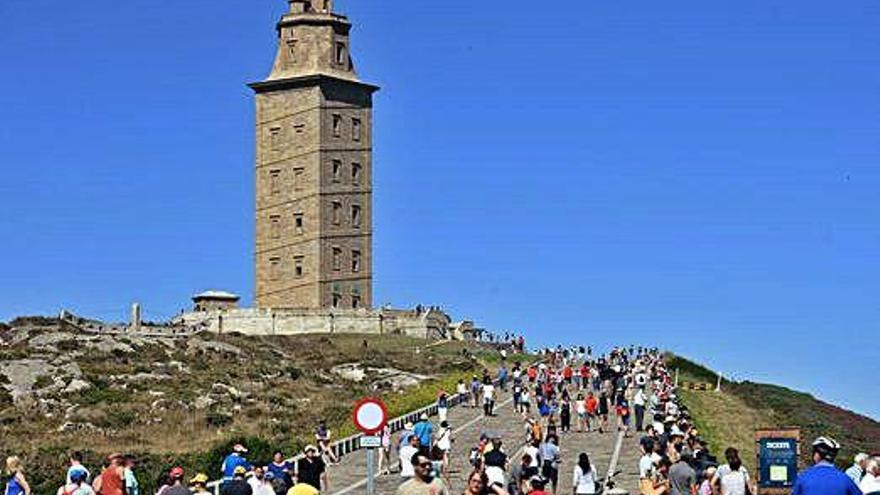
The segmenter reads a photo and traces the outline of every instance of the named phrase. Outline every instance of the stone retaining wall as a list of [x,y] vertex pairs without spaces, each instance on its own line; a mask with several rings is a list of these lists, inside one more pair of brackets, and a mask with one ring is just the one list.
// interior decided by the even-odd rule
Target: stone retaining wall
[[188,326],[201,326],[210,332],[219,333],[235,332],[247,335],[287,335],[337,333],[348,333],[382,335],[387,334],[398,334],[427,339],[449,339],[449,317],[441,311],[432,308],[419,313],[412,311],[383,310],[268,309],[241,308],[237,309],[185,313],[177,318],[173,323]]

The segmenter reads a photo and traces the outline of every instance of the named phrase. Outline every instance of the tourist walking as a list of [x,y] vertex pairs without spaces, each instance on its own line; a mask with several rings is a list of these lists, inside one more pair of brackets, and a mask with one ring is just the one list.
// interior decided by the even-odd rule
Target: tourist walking
[[495,399],[495,387],[489,377],[484,380],[482,389],[483,397],[484,416],[488,417],[494,415]]
[[853,465],[848,468],[844,473],[851,478],[856,485],[860,483],[866,471],[866,468],[869,457],[867,453],[858,453],[854,458]]
[[120,453],[114,453],[107,459],[108,465],[101,473],[98,479],[95,480],[93,487],[96,493],[103,495],[125,495],[125,481],[124,456]]
[[728,463],[718,467],[713,479],[713,484],[720,495],[744,495],[751,494],[749,473],[743,465],[737,449],[730,447],[725,452],[725,457]]
[[296,464],[294,481],[297,483],[305,483],[313,487],[319,491],[329,491],[329,480],[327,470],[327,465],[318,451],[318,448],[313,445],[307,445],[304,451],[304,457],[300,459]]
[[82,467],[78,467],[69,471],[67,483],[58,490],[57,495],[94,495],[94,491],[91,486],[87,483],[88,471]]
[[392,434],[390,426],[386,423],[383,428],[381,434],[381,447],[379,451],[379,456],[377,472],[381,475],[390,473],[391,461],[391,436]]
[[170,486],[162,493],[165,495],[190,495],[190,491],[184,482],[184,469],[180,467],[173,467],[170,472]]
[[542,461],[542,470],[541,475],[552,484],[554,494],[557,490],[558,480],[558,472],[560,461],[560,450],[558,446],[559,441],[557,436],[548,434],[547,438],[540,448],[540,457]]
[[72,451],[69,456],[69,466],[66,479],[66,484],[69,485],[73,483],[71,476],[71,474],[77,471],[81,471],[85,473],[86,478],[85,479],[87,483],[91,476],[90,472],[83,464],[84,454],[80,451]]
[[225,457],[221,468],[223,475],[223,483],[225,483],[233,480],[235,469],[240,466],[244,468],[246,473],[254,468],[252,466],[243,455],[249,451],[241,444],[235,444],[232,449],[232,452]]
[[697,485],[696,472],[690,465],[692,458],[690,453],[683,453],[677,462],[673,464],[669,471],[670,491],[671,495],[694,495],[697,491]]
[[416,452],[407,460],[401,460],[401,462],[409,462],[415,475],[399,486],[396,491],[396,495],[449,495],[448,489],[443,481],[438,477],[432,476],[432,463],[429,457],[420,452]]
[[467,481],[467,485],[462,495],[512,495],[502,487],[495,484],[489,483],[488,478],[485,473],[475,469],[469,476]]
[[835,459],[841,447],[833,438],[823,436],[815,440],[812,445],[813,451],[812,456],[813,466],[799,474],[795,481],[791,495],[862,495],[862,491],[854,484],[852,479],[837,468],[834,464]]
[[579,454],[578,461],[574,468],[572,485],[573,485],[575,495],[595,494],[597,481],[595,473],[590,461],[587,453],[583,452]]
[[221,495],[253,495],[252,487],[249,484],[245,479],[247,471],[245,467],[239,464],[234,470],[232,480],[223,484],[221,488]]
[[30,495],[31,491],[30,487],[25,477],[21,460],[16,456],[11,456],[6,459],[6,463],[4,476],[5,488],[5,495]]

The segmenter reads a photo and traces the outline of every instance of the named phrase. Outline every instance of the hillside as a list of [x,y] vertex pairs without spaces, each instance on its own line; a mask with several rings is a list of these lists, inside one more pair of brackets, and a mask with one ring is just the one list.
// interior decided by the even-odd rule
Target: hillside
[[215,474],[221,457],[233,442],[246,438],[253,459],[269,460],[271,448],[281,448],[292,454],[308,443],[318,421],[325,418],[337,438],[354,432],[349,420],[353,401],[367,394],[384,396],[393,416],[431,403],[440,387],[453,391],[456,380],[497,363],[497,352],[473,343],[452,342],[434,343],[400,336],[328,335],[281,337],[202,334],[187,338],[155,338],[71,333],[52,318],[20,318],[0,327],[0,435],[4,440],[1,455],[23,455],[36,494],[53,493],[61,479],[66,452],[76,449],[87,451],[87,465],[96,466],[102,457],[116,450],[136,454],[141,460],[140,472],[146,493],[152,493],[158,473],[176,463]]
[[842,464],[849,463],[856,452],[875,452],[880,444],[880,423],[870,418],[821,401],[808,394],[775,385],[749,382],[724,382],[720,394],[714,391],[717,375],[714,371],[679,356],[667,355],[667,362],[671,370],[680,369],[680,382],[710,383],[711,391],[686,390],[684,386],[680,392],[683,401],[690,410],[702,435],[708,439],[714,452],[720,455],[727,446],[733,446],[739,449],[748,466],[753,469],[756,457],[754,430],[759,427],[796,426],[801,428],[802,442],[802,463],[808,463],[810,454],[809,442],[821,435],[831,435],[843,445],[843,451],[837,460]]

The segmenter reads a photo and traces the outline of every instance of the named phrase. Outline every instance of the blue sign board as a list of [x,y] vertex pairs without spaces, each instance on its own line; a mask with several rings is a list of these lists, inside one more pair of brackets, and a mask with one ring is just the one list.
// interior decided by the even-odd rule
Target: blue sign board
[[758,440],[759,448],[759,481],[758,486],[762,488],[791,488],[797,475],[798,449],[798,441],[791,438],[763,438]]

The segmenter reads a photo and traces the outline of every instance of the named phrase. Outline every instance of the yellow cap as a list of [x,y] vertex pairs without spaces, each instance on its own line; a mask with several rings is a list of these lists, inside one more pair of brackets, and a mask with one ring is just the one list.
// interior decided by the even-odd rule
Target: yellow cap
[[190,481],[191,484],[200,483],[207,483],[209,478],[206,474],[202,473],[198,473],[197,475],[193,477]]
[[288,490],[287,495],[319,495],[319,491],[310,485],[305,483],[299,483]]

